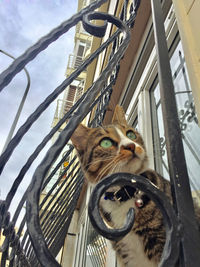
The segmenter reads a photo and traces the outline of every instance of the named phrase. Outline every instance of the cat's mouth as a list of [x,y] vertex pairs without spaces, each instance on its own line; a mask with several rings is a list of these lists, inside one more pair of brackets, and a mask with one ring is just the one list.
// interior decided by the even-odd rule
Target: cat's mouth
[[121,155],[120,155],[122,159],[124,159],[129,162],[129,161],[138,160],[136,159],[141,160],[145,159],[144,158],[144,151],[141,147],[137,146],[133,149],[128,149],[128,148],[121,151],[120,152]]
[[138,158],[138,157],[134,151],[132,154],[132,160],[134,158]]
[[125,165],[123,166],[128,165],[134,165],[134,164],[139,162],[140,161],[141,161],[140,157],[134,153],[135,154],[131,155],[130,156],[123,159],[122,158],[122,162],[125,162],[123,164]]
[[140,157],[134,152],[133,152],[128,161],[131,161],[135,159],[140,159]]

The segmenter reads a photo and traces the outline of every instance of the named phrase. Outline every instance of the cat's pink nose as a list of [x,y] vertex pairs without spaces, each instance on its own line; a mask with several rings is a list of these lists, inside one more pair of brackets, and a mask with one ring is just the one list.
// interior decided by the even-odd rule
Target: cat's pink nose
[[127,145],[122,147],[123,149],[131,151],[133,154],[135,151],[135,144],[131,143]]

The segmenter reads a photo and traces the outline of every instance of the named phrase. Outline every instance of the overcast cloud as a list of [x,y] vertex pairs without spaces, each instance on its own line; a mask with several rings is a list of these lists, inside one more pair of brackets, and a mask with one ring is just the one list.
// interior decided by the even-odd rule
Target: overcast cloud
[[[71,17],[77,10],[77,1],[61,0],[0,0],[0,49],[5,51],[16,57],[20,56],[24,51],[35,43],[39,39],[61,23]],[[36,108],[65,78],[64,74],[67,66],[68,54],[73,53],[74,39],[74,28],[67,33],[41,53],[30,63],[26,66],[31,78],[31,87],[21,116],[17,128],[22,125],[28,117]],[[1,182],[0,186],[1,192],[0,199],[4,199],[9,189],[20,169],[39,143],[50,130],[55,110],[56,105],[54,102],[33,126],[14,153],[1,176]],[[26,77],[23,71],[14,78],[14,79],[0,94],[0,152],[2,149],[22,96],[26,87]],[[16,197],[17,202],[29,182],[35,168],[44,155],[45,150],[40,156],[38,160],[32,167],[20,188],[19,193]],[[12,61],[10,58],[0,53],[0,72],[7,68]]]

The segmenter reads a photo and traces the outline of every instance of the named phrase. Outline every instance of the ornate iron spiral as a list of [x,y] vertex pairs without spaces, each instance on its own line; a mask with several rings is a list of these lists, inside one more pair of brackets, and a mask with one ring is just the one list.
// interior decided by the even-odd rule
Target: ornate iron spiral
[[165,267],[174,266],[177,261],[179,253],[180,237],[179,235],[180,231],[180,226],[176,215],[173,208],[165,194],[162,192],[152,183],[146,178],[141,176],[135,175],[128,173],[117,173],[109,176],[99,182],[95,187],[91,195],[88,208],[89,216],[92,224],[95,229],[102,235],[106,238],[112,240],[119,240],[125,236],[132,229],[134,222],[134,214],[133,209],[130,209],[127,215],[127,219],[126,223],[124,227],[120,229],[111,229],[106,226],[100,214],[99,207],[99,202],[101,197],[106,191],[110,187],[118,185],[119,186],[125,186],[127,185],[138,189],[142,191],[150,197],[156,204],[158,208],[159,208],[163,215],[166,231],[166,240],[162,256],[159,267]]

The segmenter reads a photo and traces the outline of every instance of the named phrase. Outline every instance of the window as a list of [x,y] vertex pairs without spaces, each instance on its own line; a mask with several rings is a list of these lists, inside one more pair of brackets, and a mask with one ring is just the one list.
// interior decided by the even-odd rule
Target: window
[[[162,109],[160,99],[160,93],[157,74],[156,54],[155,47],[151,48],[147,45],[146,47],[141,44],[137,58],[149,51],[149,56],[143,64],[145,68],[141,71],[137,69],[137,62],[132,64],[136,66],[129,75],[130,79],[127,83],[127,88],[121,100],[122,105],[127,107],[126,112],[128,121],[130,124],[135,126],[142,135],[146,146],[149,159],[149,166],[169,180],[169,175],[167,154],[165,140],[163,120]],[[199,128],[191,89],[188,75],[183,51],[179,35],[174,12],[172,6],[165,21],[165,27],[169,51],[170,61],[174,85],[179,119],[182,133],[182,137],[186,160],[191,186],[192,190],[200,197],[200,182],[198,177],[200,170],[200,128]],[[146,38],[147,41],[149,32]]]
[[[185,154],[188,171],[191,184],[193,190],[198,190],[200,186],[199,178],[200,168],[200,129],[198,125],[198,121],[195,112],[194,102],[193,100],[192,93],[189,81],[182,47],[180,41],[170,60],[173,79],[177,106],[180,123]],[[165,141],[163,122],[162,112],[161,108],[159,86],[156,79],[153,85],[150,93],[151,97],[151,104],[153,128],[153,141],[155,160],[155,166],[157,171],[161,173],[165,177],[169,177],[168,170],[167,155]]]

